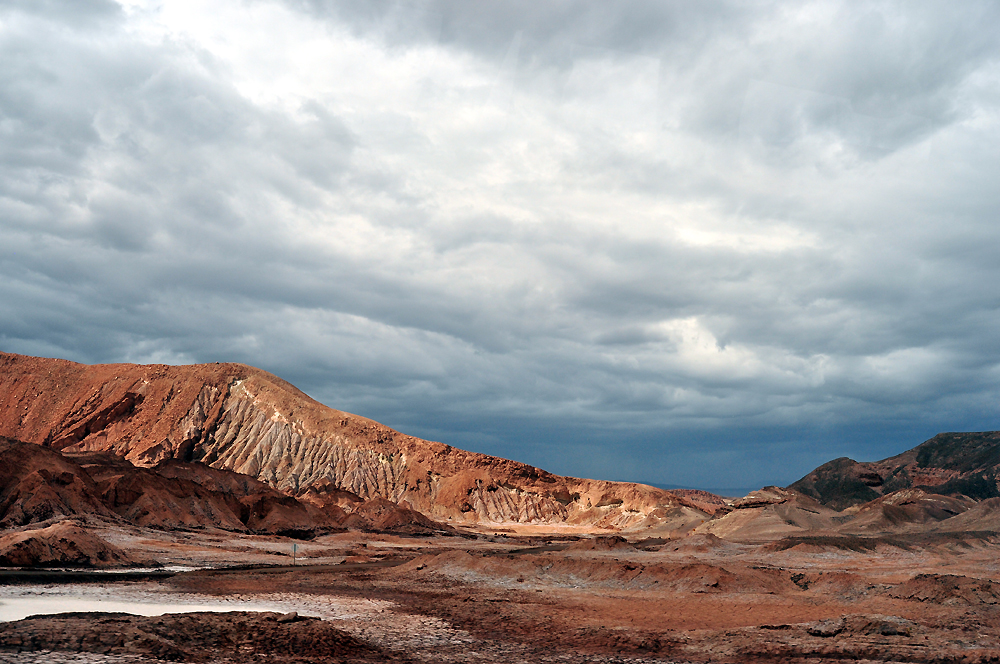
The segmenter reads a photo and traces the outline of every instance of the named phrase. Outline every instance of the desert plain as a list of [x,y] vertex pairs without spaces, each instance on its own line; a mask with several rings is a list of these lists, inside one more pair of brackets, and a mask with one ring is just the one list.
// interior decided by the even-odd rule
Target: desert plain
[[[120,530],[102,532],[108,541],[165,564],[149,578],[101,580],[97,571],[74,577],[5,578],[0,600],[6,605],[26,596],[156,604],[199,605],[233,613],[192,612],[154,617],[78,612],[6,623],[0,630],[5,661],[63,661],[60,653],[90,653],[89,661],[137,661],[701,662],[830,662],[834,661],[985,662],[1000,658],[1000,584],[995,584],[997,545],[990,535],[963,535],[922,542],[835,540],[797,544],[783,551],[770,544],[726,541],[709,534],[630,541],[620,536],[477,534],[419,537],[350,533],[330,535],[306,542],[219,533],[152,533]],[[292,543],[297,546],[297,565],[290,564]]]

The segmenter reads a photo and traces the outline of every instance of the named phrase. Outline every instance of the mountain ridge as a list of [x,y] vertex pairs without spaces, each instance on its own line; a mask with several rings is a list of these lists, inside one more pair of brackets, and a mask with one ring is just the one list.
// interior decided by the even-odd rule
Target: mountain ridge
[[66,452],[112,452],[138,466],[150,466],[169,458],[191,461],[247,475],[295,496],[325,482],[365,499],[380,498],[407,505],[433,519],[470,522],[567,523],[611,529],[636,528],[669,528],[708,518],[710,506],[648,485],[564,477],[515,461],[476,453],[406,435],[369,419],[327,407],[276,376],[246,365],[223,363],[179,366],[118,364],[84,365],[62,360],[0,353],[0,434]]

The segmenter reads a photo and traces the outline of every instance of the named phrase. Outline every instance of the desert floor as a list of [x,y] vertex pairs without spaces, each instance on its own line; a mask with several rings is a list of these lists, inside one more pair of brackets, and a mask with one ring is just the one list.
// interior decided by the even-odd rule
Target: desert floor
[[[96,662],[202,661],[265,662],[839,662],[1000,662],[1000,584],[997,580],[1000,540],[992,533],[941,536],[920,541],[822,537],[782,543],[733,543],[705,535],[626,542],[614,537],[590,539],[569,533],[479,531],[464,537],[413,538],[351,532],[305,542],[213,532],[166,532],[112,527],[100,533],[110,541],[167,565],[156,577],[120,579],[102,571],[73,576],[0,575],[0,607],[15,610],[19,602],[33,602],[59,617],[37,617],[0,623],[0,662]],[[186,613],[160,615],[162,604]],[[290,564],[293,543],[297,547],[295,567]],[[146,611],[129,610],[128,605],[145,605]]]

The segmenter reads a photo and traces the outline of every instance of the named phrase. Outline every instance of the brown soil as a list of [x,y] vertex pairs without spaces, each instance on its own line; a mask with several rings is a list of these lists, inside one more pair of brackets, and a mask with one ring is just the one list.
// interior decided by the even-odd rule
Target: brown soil
[[634,551],[635,549],[626,538],[619,536],[596,536],[598,537],[583,539],[569,545],[567,549],[573,551],[609,551],[613,550],[630,551]]
[[[780,567],[761,565],[768,553],[748,547],[740,557],[720,559],[710,554],[695,560],[656,552],[573,552],[568,550],[521,554],[472,548],[420,555],[400,566],[339,572],[334,568],[228,574],[197,572],[173,578],[169,585],[191,592],[246,596],[263,586],[310,598],[337,596],[377,598],[393,601],[397,613],[416,623],[429,617],[442,620],[453,632],[472,635],[460,648],[435,650],[437,661],[470,661],[463,652],[557,653],[569,661],[617,661],[614,657],[693,662],[832,662],[836,661],[985,662],[1000,659],[1000,608],[991,604],[990,583],[970,578],[959,581],[910,575],[898,585],[880,582],[899,573],[900,565],[932,567],[942,564],[937,552],[910,553],[907,561],[880,554],[847,554],[833,562],[822,554],[786,558]],[[957,562],[973,569],[985,564],[994,549]],[[391,636],[369,626],[369,634],[391,643]],[[409,652],[418,659],[427,652],[419,649]],[[930,584],[934,595],[919,591]],[[494,661],[529,661],[499,657]],[[642,583],[644,575],[656,582]]]

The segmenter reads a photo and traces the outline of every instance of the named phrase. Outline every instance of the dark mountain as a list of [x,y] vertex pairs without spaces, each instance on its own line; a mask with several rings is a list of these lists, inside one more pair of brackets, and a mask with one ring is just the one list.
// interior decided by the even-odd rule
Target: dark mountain
[[920,489],[928,494],[983,500],[1000,496],[1000,431],[963,433],[942,433],[906,452],[880,461],[861,463],[845,457],[824,464],[788,487],[807,495],[837,510],[868,502],[903,489]]

